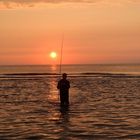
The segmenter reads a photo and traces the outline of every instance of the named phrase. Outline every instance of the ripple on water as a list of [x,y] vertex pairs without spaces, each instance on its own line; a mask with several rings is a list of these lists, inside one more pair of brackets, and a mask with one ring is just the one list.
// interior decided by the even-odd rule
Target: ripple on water
[[70,106],[67,108],[60,108],[59,103],[58,92],[56,88],[57,80],[56,78],[40,79],[32,79],[32,81],[27,79],[5,80],[1,80],[0,95],[0,139],[35,139],[39,140],[50,139],[77,139],[75,140],[85,139],[139,139],[140,135],[139,131],[140,129],[140,114],[139,116],[140,108],[140,102],[139,98],[140,88],[140,79],[138,78],[106,77],[71,77],[70,101]]

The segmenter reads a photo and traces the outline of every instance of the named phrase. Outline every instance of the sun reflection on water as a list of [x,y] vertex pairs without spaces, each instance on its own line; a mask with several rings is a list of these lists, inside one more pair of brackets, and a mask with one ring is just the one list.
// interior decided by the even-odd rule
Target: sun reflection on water
[[51,65],[51,71],[52,73],[56,72],[57,68],[57,65]]
[[53,102],[57,102],[58,100],[58,91],[56,87],[57,87],[57,83],[55,79],[52,78],[49,85],[49,90],[50,88],[48,99],[49,97],[49,100]]
[[[48,94],[49,101],[54,102],[58,102],[58,98],[59,100],[58,96],[57,83],[57,79],[53,77],[52,77],[48,79],[49,81],[49,94],[48,92],[49,96]],[[56,73],[57,67],[56,65],[51,65],[50,70],[51,68],[51,73]]]

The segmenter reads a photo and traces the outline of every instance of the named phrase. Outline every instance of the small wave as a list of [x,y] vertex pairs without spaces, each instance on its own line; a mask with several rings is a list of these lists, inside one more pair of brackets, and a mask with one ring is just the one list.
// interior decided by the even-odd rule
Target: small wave
[[118,137],[116,138],[118,139],[139,139],[140,137],[140,133],[138,134],[129,135]]
[[48,77],[48,78],[52,77],[56,77],[60,76],[60,74],[54,73],[9,73],[11,74],[7,73],[9,74],[0,74],[0,79],[9,79],[7,80],[12,79],[26,79],[30,80],[46,78]]
[[16,76],[21,75],[27,76],[34,75],[60,75],[57,73],[13,73],[9,74],[2,74],[8,76],[8,75],[11,76],[15,76],[18,75]]
[[41,100],[43,101],[37,100],[23,100],[21,101],[0,101],[0,103],[13,103],[11,104],[18,103],[41,103],[46,101]]
[[36,135],[32,136],[29,136],[24,139],[31,140],[39,140],[45,138],[41,135]]
[[[0,79],[34,79],[47,78],[51,78],[49,77],[56,78],[60,76],[60,74],[58,73],[8,73],[6,74],[0,74]],[[89,72],[86,72],[82,73],[68,73],[68,76],[71,77],[105,77],[120,78],[140,78],[140,75],[129,74],[113,73],[99,73]]]

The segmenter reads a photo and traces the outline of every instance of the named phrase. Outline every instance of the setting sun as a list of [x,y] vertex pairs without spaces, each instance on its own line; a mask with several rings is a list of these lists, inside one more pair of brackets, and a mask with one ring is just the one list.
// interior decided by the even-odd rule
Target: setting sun
[[56,58],[57,57],[57,53],[55,52],[51,52],[50,55],[51,58]]

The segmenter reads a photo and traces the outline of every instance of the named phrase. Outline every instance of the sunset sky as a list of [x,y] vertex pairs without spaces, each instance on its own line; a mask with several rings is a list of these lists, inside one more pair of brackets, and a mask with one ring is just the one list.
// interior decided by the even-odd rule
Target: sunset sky
[[[0,65],[33,64],[55,64],[59,63],[60,59],[60,54],[62,41],[62,37],[64,34],[63,60],[63,64],[95,64],[118,63],[140,63],[140,0],[0,0]],[[57,58],[51,58],[49,53],[53,51],[57,53]]]

